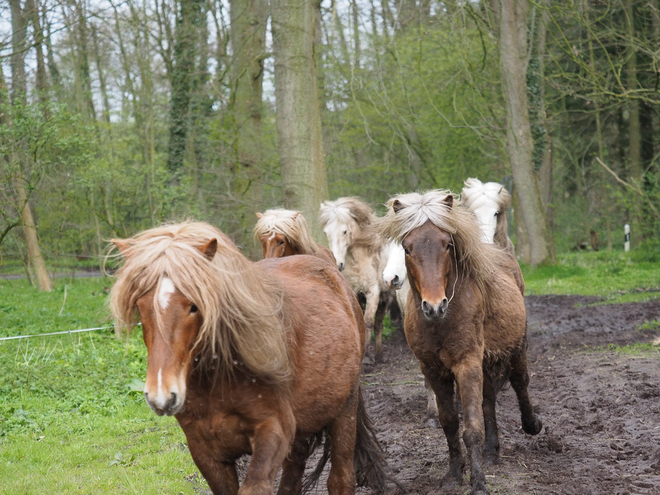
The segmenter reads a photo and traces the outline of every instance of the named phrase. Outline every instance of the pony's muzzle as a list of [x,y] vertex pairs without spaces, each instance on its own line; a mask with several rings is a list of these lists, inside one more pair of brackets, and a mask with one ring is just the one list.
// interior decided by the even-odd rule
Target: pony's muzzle
[[388,282],[388,286],[391,288],[396,290],[401,288],[403,284],[403,280],[397,275],[396,274],[392,280]]
[[182,401],[179,401],[179,394],[173,391],[169,393],[169,397],[165,397],[165,395],[161,393],[150,399],[149,393],[145,390],[144,394],[146,401],[155,413],[160,416],[165,415],[173,415],[178,413],[182,407]]
[[434,304],[426,300],[422,300],[422,310],[426,318],[432,320],[438,319],[444,316],[448,307],[448,300],[445,296],[440,302]]
[[338,263],[338,267],[339,271],[343,271],[345,267],[345,265],[342,261],[341,263]]

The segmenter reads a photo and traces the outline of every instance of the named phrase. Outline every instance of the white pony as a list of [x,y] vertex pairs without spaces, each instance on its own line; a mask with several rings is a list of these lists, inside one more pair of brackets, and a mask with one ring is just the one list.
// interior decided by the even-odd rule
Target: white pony
[[343,197],[333,201],[324,201],[320,206],[320,220],[339,269],[343,274],[356,294],[363,294],[367,301],[364,314],[367,333],[365,337],[368,344],[373,329],[375,336],[375,357],[378,362],[382,356],[382,326],[388,300],[391,295],[390,291],[380,276],[387,262],[388,249],[380,237],[371,230],[372,224],[376,218],[371,207],[355,197]]
[[[476,216],[482,235],[483,242],[497,245],[514,256],[514,247],[508,236],[508,224],[506,213],[511,204],[511,197],[507,190],[501,184],[493,182],[483,183],[477,178],[468,178],[464,183],[461,198],[463,205]],[[389,255],[386,267],[383,272],[383,278],[388,287],[396,290],[396,299],[402,314],[404,316],[407,297],[410,289],[405,264],[405,252],[401,244],[393,241],[389,245]],[[438,411],[434,393],[429,384],[425,381],[428,403],[427,402],[428,422],[432,425],[437,425]],[[514,276],[523,296],[525,286],[522,274],[519,267]]]

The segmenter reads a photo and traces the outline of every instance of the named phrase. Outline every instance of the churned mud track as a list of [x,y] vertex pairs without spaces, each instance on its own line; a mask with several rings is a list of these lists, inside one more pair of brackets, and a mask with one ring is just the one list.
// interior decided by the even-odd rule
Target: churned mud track
[[[530,393],[544,423],[544,430],[536,437],[522,433],[515,394],[509,387],[498,395],[498,419],[501,443],[501,460],[498,465],[486,468],[487,482],[492,494],[660,494],[660,360],[657,355],[639,356],[605,350],[609,344],[623,345],[657,339],[658,328],[641,331],[640,327],[647,321],[660,320],[660,301],[594,306],[598,299],[572,296],[531,296],[527,299],[529,332]],[[426,427],[426,400],[418,365],[401,334],[396,334],[385,344],[385,361],[363,376],[368,409],[376,425],[381,442],[387,452],[390,470],[410,493],[440,494],[439,481],[447,469],[447,447],[442,429]],[[466,472],[464,492],[470,491]],[[398,494],[399,490],[393,486],[389,493]]]

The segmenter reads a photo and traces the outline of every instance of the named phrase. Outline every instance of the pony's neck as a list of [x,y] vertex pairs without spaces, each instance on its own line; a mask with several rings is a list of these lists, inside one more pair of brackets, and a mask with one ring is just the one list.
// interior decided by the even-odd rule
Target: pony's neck
[[506,212],[503,211],[499,216],[496,224],[496,228],[494,236],[494,243],[502,248],[507,248],[509,239],[508,238],[508,222],[506,216]]

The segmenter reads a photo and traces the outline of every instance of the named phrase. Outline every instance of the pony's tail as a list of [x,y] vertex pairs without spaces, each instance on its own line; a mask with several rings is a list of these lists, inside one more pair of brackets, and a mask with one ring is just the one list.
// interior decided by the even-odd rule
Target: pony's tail
[[356,479],[358,486],[366,486],[378,493],[383,493],[385,489],[385,484],[387,480],[394,481],[386,474],[385,467],[386,466],[384,452],[377,439],[373,424],[367,413],[362,394],[361,388],[358,388],[357,427],[356,442],[354,454],[354,463]]

